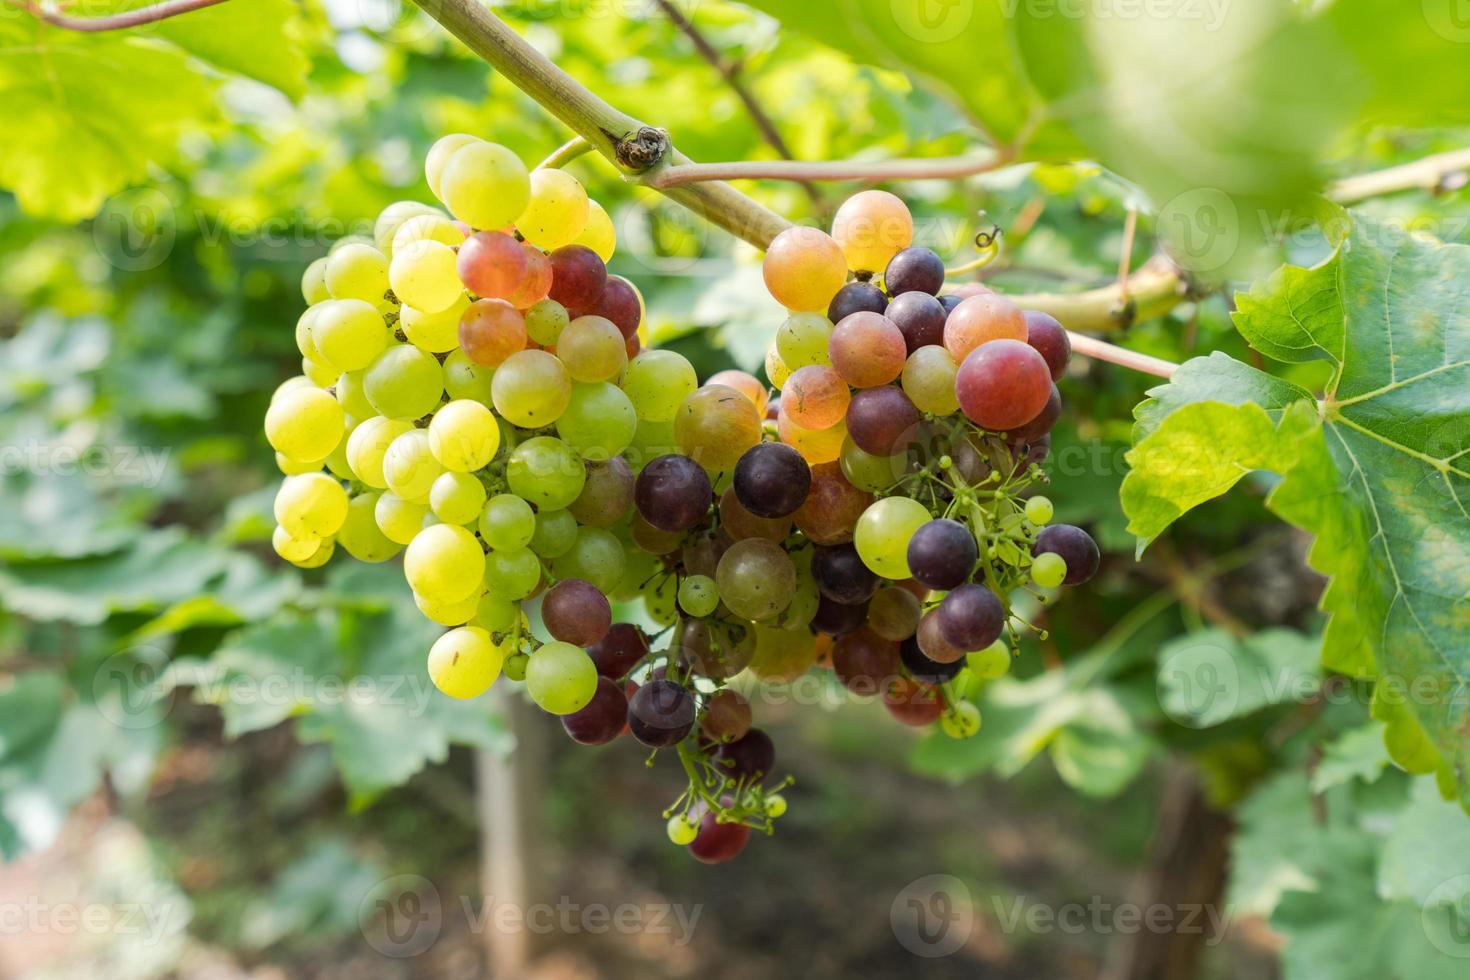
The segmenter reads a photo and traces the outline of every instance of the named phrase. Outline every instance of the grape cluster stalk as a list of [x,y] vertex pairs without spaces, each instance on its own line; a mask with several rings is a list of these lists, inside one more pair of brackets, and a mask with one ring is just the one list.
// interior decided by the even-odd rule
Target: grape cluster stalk
[[507,148],[456,133],[430,148],[424,173],[442,207],[398,201],[378,216],[372,237],[342,239],[304,272],[305,309],[295,329],[303,370],[274,391],[264,427],[284,477],[275,500],[274,550],[301,568],[320,568],[340,549],[367,563],[400,559],[417,608],[446,630],[427,652],[427,674],[446,697],[476,699],[503,677],[559,721],[572,740],[592,746],[626,739],[676,755],[687,784],[664,814],[670,839],[707,864],[730,860],[786,811],[790,778],[777,776],[773,739],[756,725],[750,696],[761,684],[828,669],[851,692],[878,698],[897,721],[970,738],[982,727],[976,696],[1009,669],[1029,625],[1012,602],[1028,592],[1041,602],[1095,574],[1099,551],[1083,529],[1052,522],[1052,503],[1035,492],[1062,404],[1056,385],[1071,357],[1067,334],[1056,321],[972,283],[946,290],[943,262],[913,241],[913,219],[901,199],[882,191],[859,192],[838,210],[831,233],[799,226],[778,234],[763,259],[766,288],[789,312],[765,361],[773,391],[746,371],[722,371],[702,383],[684,356],[647,346],[643,299],[634,284],[606,271],[617,242],[611,219],[571,174],[551,166],[531,170]]

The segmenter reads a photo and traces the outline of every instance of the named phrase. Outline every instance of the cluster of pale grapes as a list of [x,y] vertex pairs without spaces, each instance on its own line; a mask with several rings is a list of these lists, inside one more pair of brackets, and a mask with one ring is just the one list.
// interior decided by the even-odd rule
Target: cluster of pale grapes
[[[974,699],[983,684],[1008,670],[1024,620],[1012,612],[1010,594],[1084,582],[1097,569],[1098,550],[1083,530],[1050,523],[1051,503],[1031,494],[1060,406],[1055,385],[1071,353],[1064,329],[976,285],[940,295],[945,269],[933,251],[911,246],[912,218],[898,197],[870,190],[846,201],[831,234],[795,227],[772,241],[763,268],[770,293],[790,311],[765,366],[780,399],[750,373],[723,370],[701,386],[692,365],[676,352],[642,348],[643,300],[631,283],[605,270],[616,244],[612,220],[573,176],[559,169],[529,170],[509,149],[463,134],[439,139],[426,157],[426,180],[444,209],[400,201],[381,212],[372,239],[344,239],[306,270],[296,337],[304,371],[275,390],[264,426],[285,478],[276,496],[274,546],[282,558],[308,569],[326,564],[338,546],[362,562],[401,559],[417,608],[447,629],[428,652],[428,674],[445,696],[476,698],[504,675],[584,745],[631,739],[679,754],[688,785],[666,812],[669,837],[704,862],[728,861],[786,810],[770,737],[756,726],[740,681],[790,680],[821,666],[852,690],[880,698],[897,719],[967,738],[981,726]],[[616,602],[661,631],[612,620]]]

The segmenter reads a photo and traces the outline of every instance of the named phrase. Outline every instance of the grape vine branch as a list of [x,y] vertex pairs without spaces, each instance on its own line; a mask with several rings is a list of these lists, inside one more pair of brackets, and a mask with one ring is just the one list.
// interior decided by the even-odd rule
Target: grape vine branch
[[42,5],[30,3],[23,0],[9,0],[10,5],[18,7],[51,26],[84,33],[95,33],[130,28],[156,22],[219,4],[226,0],[166,0],[156,4],[103,17],[80,17],[69,15]]

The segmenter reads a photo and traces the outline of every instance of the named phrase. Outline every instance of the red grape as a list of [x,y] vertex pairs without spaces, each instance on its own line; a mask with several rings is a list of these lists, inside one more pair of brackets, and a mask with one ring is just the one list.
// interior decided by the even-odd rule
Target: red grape
[[596,689],[592,699],[585,707],[571,714],[562,716],[562,723],[569,736],[576,742],[586,745],[596,745],[608,743],[621,735],[626,725],[628,701],[624,690],[616,681],[604,676],[599,676]]
[[964,414],[982,428],[999,432],[1017,428],[1035,418],[1044,408],[1052,390],[1050,371],[1042,355],[1026,344],[1012,339],[999,339],[982,345],[971,352],[960,366],[956,379],[956,394]]
[[911,440],[912,430],[922,421],[919,411],[901,389],[889,385],[858,390],[852,397],[846,415],[848,435],[859,448],[872,455],[884,457],[894,456],[904,451]]
[[844,380],[855,387],[863,388],[886,384],[897,378],[902,371],[908,352],[904,336],[895,324],[882,314],[864,311],[849,315],[835,326],[829,344],[829,353],[833,367]]
[[527,339],[524,316],[506,300],[482,298],[470,304],[461,316],[458,331],[460,345],[465,355],[476,364],[492,368],[497,367],[513,354],[525,348]]
[[1067,332],[1055,318],[1048,314],[1037,311],[1026,311],[1024,315],[1028,330],[1027,343],[1040,352],[1050,368],[1053,380],[1059,380],[1066,371],[1072,352],[1070,338]]
[[459,277],[470,292],[480,297],[505,299],[513,295],[526,277],[527,259],[522,245],[509,235],[495,231],[482,231],[470,236],[459,246],[456,262]]
[[943,345],[947,312],[940,300],[925,292],[911,291],[897,295],[888,306],[885,314],[903,333],[909,355],[922,346]]
[[552,281],[548,295],[566,308],[573,319],[588,313],[597,307],[607,280],[606,266],[596,252],[583,245],[571,244],[557,249],[550,254]]
[[606,596],[592,584],[580,579],[568,579],[557,583],[546,594],[542,601],[542,615],[545,626],[554,638],[584,648],[596,643],[607,634],[611,625],[611,608]]

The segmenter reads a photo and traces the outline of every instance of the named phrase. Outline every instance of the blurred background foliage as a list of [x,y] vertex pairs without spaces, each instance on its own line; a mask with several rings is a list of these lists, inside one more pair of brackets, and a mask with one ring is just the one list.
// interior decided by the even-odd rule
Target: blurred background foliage
[[[11,112],[0,212],[0,834],[6,894],[149,895],[173,913],[160,939],[117,934],[0,953],[0,970],[35,975],[478,976],[475,931],[460,916],[423,958],[386,961],[363,943],[358,908],[389,874],[422,874],[448,896],[479,896],[470,747],[505,752],[515,740],[489,703],[447,704],[421,677],[427,631],[396,571],[340,563],[306,574],[283,566],[268,548],[273,464],[259,424],[274,385],[300,369],[292,335],[304,266],[399,198],[429,199],[420,161],[438,135],[474,131],[538,161],[569,134],[419,13],[391,2],[244,0],[146,29],[144,41],[57,32],[6,6],[0,95]],[[1318,673],[1318,581],[1302,561],[1307,543],[1264,511],[1265,476],[1189,515],[1136,564],[1117,497],[1132,418],[1148,379],[1080,358],[1065,381],[1050,492],[1061,518],[1092,528],[1106,552],[1103,575],[1043,617],[1050,632],[990,694],[977,740],[912,739],[873,704],[832,710],[761,705],[798,783],[780,833],[725,869],[702,870],[666,844],[656,812],[674,787],[627,745],[574,752],[557,728],[520,734],[539,761],[539,888],[585,902],[664,901],[703,905],[706,923],[687,947],[649,936],[551,936],[537,969],[549,976],[902,976],[914,967],[887,925],[891,900],[912,879],[939,869],[967,883],[978,926],[958,955],[922,963],[928,976],[1456,976],[1418,919],[1432,885],[1470,870],[1463,815],[1387,764],[1362,688]],[[1144,205],[1133,265],[1158,247],[1153,204],[1179,190],[1202,144],[1270,144],[1269,165],[1230,169],[1241,207],[1291,207],[1300,188],[1466,144],[1451,115],[1470,76],[1428,56],[1396,3],[1334,4],[1326,48],[1295,28],[1204,90],[1173,78],[1152,110],[1189,124],[1167,145],[1142,118],[1120,119],[1094,100],[1029,132],[1040,161],[969,180],[901,184],[925,242],[958,263],[992,222],[1005,230],[1005,258],[984,275],[1006,289],[1072,291],[1113,281],[1128,208]],[[681,6],[754,94],[797,159],[877,158],[965,153],[992,132],[1024,134],[1036,107],[1105,76],[1125,95],[1179,67],[1117,57],[1112,67],[1076,59],[1075,22],[1007,24],[1033,56],[1023,78],[1001,38],[958,54],[872,53],[859,26],[881,5],[757,4],[710,2]],[[655,342],[681,350],[706,375],[731,364],[756,370],[781,316],[759,284],[758,254],[586,156],[571,168],[615,217],[620,247],[610,267],[642,288]],[[626,111],[664,127],[696,161],[775,157],[734,91],[653,3],[493,5],[555,62]],[[1092,896],[1122,903],[1230,902],[1233,923],[1222,945],[1193,943],[1187,974],[1143,971],[1148,944],[1131,935],[1009,931],[998,912],[1017,899],[1055,906]],[[1122,343],[1175,361],[1215,350],[1255,359],[1229,323],[1230,292],[1210,287],[1163,318],[1130,327]],[[1301,681],[1202,715],[1175,666],[1204,647]],[[1367,202],[1375,216],[1470,243],[1470,194],[1454,186]],[[756,182],[741,188],[792,219],[824,223],[851,186]],[[319,683],[255,698],[274,678],[303,676],[366,683],[369,699],[324,698]],[[1270,243],[1258,266],[1320,258],[1321,237],[1307,230]],[[36,90],[46,53],[62,61],[68,120]],[[1322,105],[1345,76],[1358,80],[1350,113]],[[1368,120],[1381,75],[1407,87]],[[1284,372],[1310,387],[1326,377],[1309,364]],[[1197,49],[1229,54],[1219,37],[1192,36]],[[1349,966],[1335,941],[1369,955]],[[921,84],[949,72],[950,92]],[[1362,951],[1361,935],[1395,937]]]

